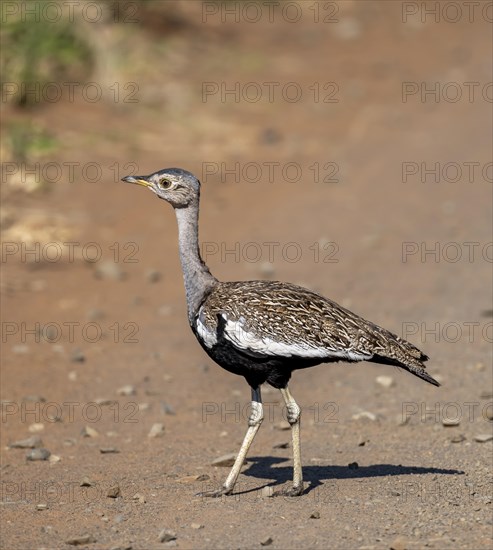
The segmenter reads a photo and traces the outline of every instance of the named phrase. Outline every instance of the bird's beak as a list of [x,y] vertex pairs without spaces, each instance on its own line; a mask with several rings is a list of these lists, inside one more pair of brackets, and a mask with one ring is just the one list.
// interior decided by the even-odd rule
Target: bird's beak
[[150,182],[148,180],[145,176],[127,176],[122,178],[122,181],[129,183],[145,186],[143,187],[148,187],[150,186]]

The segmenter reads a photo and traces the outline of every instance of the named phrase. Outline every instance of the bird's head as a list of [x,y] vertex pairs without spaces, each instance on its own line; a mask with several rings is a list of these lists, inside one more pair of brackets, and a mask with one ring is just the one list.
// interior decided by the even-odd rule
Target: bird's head
[[184,208],[188,206],[193,202],[198,200],[200,192],[200,182],[193,174],[185,170],[177,168],[168,168],[159,171],[147,176],[127,176],[121,179],[125,182],[141,185],[151,190],[160,198],[165,200],[175,208]]

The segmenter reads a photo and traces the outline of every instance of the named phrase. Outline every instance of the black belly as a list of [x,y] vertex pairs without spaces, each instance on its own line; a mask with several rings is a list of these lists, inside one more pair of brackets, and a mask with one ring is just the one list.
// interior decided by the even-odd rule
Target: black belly
[[239,375],[244,376],[250,386],[254,388],[266,382],[276,388],[286,388],[293,370],[314,366],[323,362],[320,358],[286,357],[274,357],[257,354],[240,350],[228,341],[223,338],[219,340],[217,344],[211,348],[207,348],[198,337],[199,341],[206,352],[216,363],[229,372]]

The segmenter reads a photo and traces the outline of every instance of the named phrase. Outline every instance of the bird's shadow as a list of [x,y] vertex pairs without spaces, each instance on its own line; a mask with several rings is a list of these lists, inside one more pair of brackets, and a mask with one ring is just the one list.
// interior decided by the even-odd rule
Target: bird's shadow
[[[446,475],[463,475],[464,471],[452,469],[385,464],[375,464],[367,466],[329,465],[325,466],[319,465],[309,465],[303,467],[305,486],[304,494],[308,493],[317,487],[323,484],[323,480],[354,479],[423,474]],[[292,464],[279,467],[274,465],[291,460],[288,458],[268,456],[264,457],[249,457],[246,464],[247,468],[241,472],[247,476],[270,480],[262,487],[279,485],[291,480],[293,472]],[[257,487],[244,490],[235,490],[237,494],[246,493],[263,488]]]

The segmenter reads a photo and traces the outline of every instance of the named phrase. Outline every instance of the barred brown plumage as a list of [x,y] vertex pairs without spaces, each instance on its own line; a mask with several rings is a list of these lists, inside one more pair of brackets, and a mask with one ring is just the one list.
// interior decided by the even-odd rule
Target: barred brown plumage
[[[217,315],[226,315],[228,319],[238,323],[240,318],[245,320],[241,327],[245,339],[250,339],[250,348],[253,348],[253,335],[264,343],[267,339],[285,347],[287,353],[294,342],[300,349],[300,366],[294,368],[302,368],[302,358],[320,357],[320,363],[343,359],[340,354],[346,352],[348,361],[366,360],[396,365],[437,386],[436,381],[426,373],[424,363],[428,358],[418,348],[394,334],[360,317],[332,301],[304,288],[291,284],[274,281],[218,282],[206,298],[201,308],[204,314],[205,325],[213,335],[218,330]],[[255,374],[256,379],[252,386],[271,381],[268,372]],[[285,378],[285,386],[292,372],[281,365],[277,378]],[[276,346],[265,345],[264,354],[272,356]],[[307,351],[303,357],[303,348]]]
[[294,468],[293,487],[284,493],[294,496],[302,494],[303,488],[299,433],[300,409],[289,392],[288,385],[292,371],[334,361],[354,362],[363,360],[397,366],[434,385],[440,385],[426,372],[424,362],[429,358],[412,344],[383,328],[368,321],[319,294],[292,284],[274,281],[219,282],[211,273],[200,257],[198,238],[198,226],[200,183],[196,177],[182,169],[173,168],[161,170],[148,176],[126,176],[123,181],[145,186],[174,207],[178,224],[179,248],[186,293],[189,323],[200,344],[213,360],[228,371],[245,377],[252,389],[252,407],[248,430],[229,476],[219,490],[208,492],[204,496],[217,496],[231,493],[249,448],[263,419],[260,385],[266,382],[280,390],[285,402],[292,433]]

